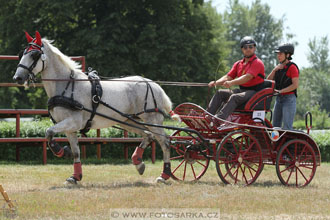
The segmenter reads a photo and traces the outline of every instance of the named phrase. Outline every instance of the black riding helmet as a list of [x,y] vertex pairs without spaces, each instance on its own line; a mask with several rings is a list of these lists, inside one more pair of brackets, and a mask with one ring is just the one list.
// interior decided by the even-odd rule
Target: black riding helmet
[[245,44],[246,45],[253,44],[255,47],[256,45],[256,41],[250,36],[245,36],[245,37],[241,39],[240,43],[240,47],[243,48]]
[[274,51],[276,53],[281,52],[292,55],[294,54],[294,46],[292,44],[286,43],[284,44],[283,44],[277,47]]
[[292,44],[288,43],[285,43],[277,47],[274,51],[275,53],[282,52],[286,54],[289,54],[289,57],[285,59],[292,60],[292,57],[291,57],[294,53],[294,46]]

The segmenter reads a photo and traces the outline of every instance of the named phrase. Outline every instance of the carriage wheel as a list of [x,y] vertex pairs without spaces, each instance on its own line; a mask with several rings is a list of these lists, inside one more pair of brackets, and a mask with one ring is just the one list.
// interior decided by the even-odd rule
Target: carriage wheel
[[[228,163],[225,163],[225,167],[228,172],[228,174],[234,181],[235,179],[235,177],[232,172],[231,167],[235,165],[231,162]],[[261,173],[264,167],[264,165],[262,162],[259,174],[256,178],[257,180],[257,178]],[[241,137],[237,136],[239,137],[235,137],[239,139]]]
[[261,172],[263,168],[262,155],[260,145],[256,138],[252,135],[246,132],[242,131],[234,131],[225,136],[219,145],[216,154],[216,168],[219,176],[222,181],[226,184],[249,185],[256,181]]
[[[171,155],[172,177],[173,179],[183,181],[195,181],[201,178],[205,173],[209,165],[209,159],[204,157],[202,153],[195,150],[190,149],[186,144],[175,143],[170,145],[171,149]],[[176,131],[170,136],[187,136],[187,134],[183,131]],[[202,151],[205,155],[209,155],[209,149],[206,149]]]
[[298,187],[303,187],[309,184],[312,180],[315,174],[316,170],[316,159],[315,152],[311,145],[307,142],[303,140],[295,139],[289,141],[282,146],[279,151],[277,156],[276,163],[276,170],[278,177],[282,184],[287,186]]

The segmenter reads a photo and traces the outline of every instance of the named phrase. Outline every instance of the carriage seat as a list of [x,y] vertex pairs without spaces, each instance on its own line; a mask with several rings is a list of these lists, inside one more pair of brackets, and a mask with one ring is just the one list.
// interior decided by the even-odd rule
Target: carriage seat
[[242,112],[248,112],[256,110],[262,110],[269,111],[270,109],[275,86],[275,82],[271,80],[264,80],[263,84],[262,85],[262,89],[257,92],[245,103],[239,106],[235,109],[235,111]]

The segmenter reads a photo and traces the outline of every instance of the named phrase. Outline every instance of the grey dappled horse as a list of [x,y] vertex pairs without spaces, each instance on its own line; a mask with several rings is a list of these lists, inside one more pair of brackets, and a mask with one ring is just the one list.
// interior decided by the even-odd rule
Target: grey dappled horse
[[[54,99],[50,113],[56,124],[46,130],[46,136],[50,148],[56,156],[60,157],[65,156],[73,157],[74,161],[74,174],[65,181],[74,184],[82,179],[82,172],[77,135],[77,131],[84,129],[88,120],[91,119],[91,113],[80,108],[93,109],[92,102],[92,84],[88,79],[87,75],[80,70],[81,66],[62,53],[46,39],[42,39],[38,31],[33,38],[25,31],[28,44],[20,61],[13,79],[20,84],[25,84],[30,80],[34,79],[39,72],[42,79],[56,79],[52,81],[45,80],[43,83],[45,90],[49,98],[56,97],[60,99]],[[139,112],[138,120],[145,123],[162,125],[164,119],[164,115],[154,111],[146,113],[144,105],[152,106],[156,100],[158,109],[166,113],[172,113],[172,103],[161,87],[157,84],[147,79],[137,76],[132,76],[110,81],[100,81],[102,88],[103,94],[100,100],[123,113],[133,115]],[[163,182],[170,177],[171,173],[170,166],[170,158],[169,141],[166,136],[163,128],[138,124],[121,114],[103,105],[99,105],[95,112],[114,118],[117,122],[100,116],[96,114],[91,120],[90,129],[96,129],[110,127],[121,122],[125,122],[125,124],[120,123],[121,127],[127,130],[141,135],[143,140],[132,156],[132,160],[138,171],[142,176],[145,166],[142,160],[143,151],[151,142],[155,138],[161,146],[163,153],[164,167],[161,176],[157,178],[157,182]],[[62,148],[54,141],[53,136],[58,133],[65,133],[70,143],[71,150],[67,147]],[[153,96],[149,93],[148,97],[146,97],[147,86],[152,90]],[[74,81],[74,83],[67,83]]]

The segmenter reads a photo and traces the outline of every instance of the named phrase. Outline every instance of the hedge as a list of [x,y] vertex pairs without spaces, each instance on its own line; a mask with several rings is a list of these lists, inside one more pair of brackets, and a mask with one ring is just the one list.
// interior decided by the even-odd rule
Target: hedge
[[[44,137],[46,129],[52,126],[54,124],[48,119],[44,119],[42,120],[38,120],[26,122],[21,122],[21,126],[20,133],[21,137]],[[123,150],[123,143],[109,143],[107,144],[102,144],[101,155],[103,159],[121,159],[124,157]],[[42,161],[41,147],[30,146],[26,145],[26,147],[20,148],[20,159],[23,161]],[[0,143],[0,160],[7,161],[16,161],[16,151],[15,144],[11,143]],[[0,121],[0,138],[7,138],[16,137],[16,133],[15,122]],[[101,129],[101,137],[124,137],[123,130],[116,128],[109,128]],[[96,158],[96,145],[86,144],[86,158]],[[145,159],[151,159],[151,149],[149,146],[145,151]],[[55,158],[50,150],[47,151],[47,156],[49,159],[66,160],[62,158]],[[97,137],[96,130],[91,130],[87,133],[87,137]],[[156,158],[161,160],[162,156],[161,148],[157,148],[156,153]],[[129,156],[134,152],[135,147],[129,147]],[[128,137],[137,137],[137,135],[132,133],[128,133]],[[58,137],[65,137],[64,133],[55,136]],[[60,143],[60,145],[64,146],[64,143]]]

